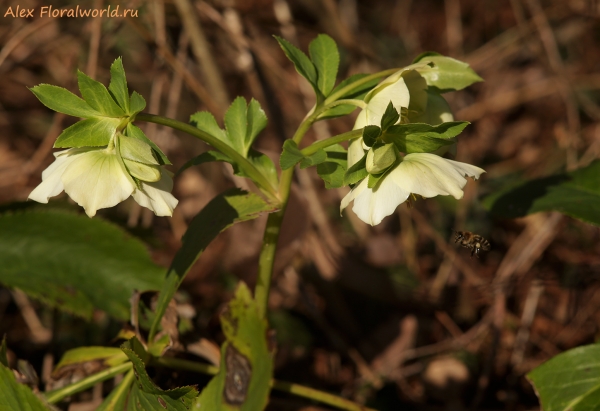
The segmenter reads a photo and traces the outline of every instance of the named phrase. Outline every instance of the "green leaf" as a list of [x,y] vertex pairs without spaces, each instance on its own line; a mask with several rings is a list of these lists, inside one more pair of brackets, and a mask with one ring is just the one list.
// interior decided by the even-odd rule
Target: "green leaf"
[[340,144],[335,144],[324,149],[326,153],[327,157],[326,161],[317,165],[317,172],[324,182],[327,189],[338,188],[344,186],[344,177],[347,165],[347,152]]
[[218,161],[227,162],[231,164],[233,161],[229,157],[224,154],[220,152],[211,150],[203,153],[193,158],[187,162],[177,171],[176,175],[180,174],[188,168],[194,166],[203,164],[209,162]]
[[435,87],[442,92],[460,90],[474,83],[484,81],[475,71],[470,68],[468,64],[455,59],[437,54],[437,53],[428,52],[422,54],[415,59],[412,63],[430,63],[425,67],[416,69],[425,79],[428,85]]
[[194,217],[182,239],[182,246],[175,256],[167,275],[157,305],[156,316],[151,329],[151,335],[157,330],[167,305],[171,300],[179,285],[189,270],[212,240],[221,232],[235,223],[254,219],[262,213],[275,211],[274,207],[266,202],[258,195],[235,188],[226,191],[217,196],[210,202]]
[[129,235],[119,227],[102,220],[55,210],[37,211],[0,214],[0,264],[2,271],[0,282],[6,286],[19,288],[29,295],[50,305],[86,318],[90,319],[96,307],[121,320],[129,320],[129,300],[134,290],[157,290],[161,288],[165,270],[152,262],[144,244]]
[[252,99],[249,105],[246,107],[246,100],[242,97],[237,97],[231,105],[225,114],[224,120],[229,144],[239,153],[246,157],[249,149],[257,135],[264,129],[267,123],[267,119],[265,114],[256,100]]
[[132,115],[136,114],[144,109],[146,105],[145,99],[140,94],[135,91],[131,94],[130,99],[130,115]]
[[106,88],[103,84],[90,78],[82,72],[78,70],[78,81],[79,89],[84,100],[94,109],[106,116],[111,117],[121,117],[125,116],[125,111],[119,107]]
[[385,131],[386,130],[393,125],[400,119],[400,115],[393,105],[392,101],[390,101],[381,119],[381,129]]
[[136,139],[144,142],[149,145],[153,149],[154,153],[158,159],[160,165],[171,165],[171,163],[167,157],[157,145],[147,137],[143,131],[132,123],[128,123],[125,131],[125,135]]
[[213,115],[209,112],[204,111],[202,112],[196,112],[190,116],[190,124],[203,131],[219,139],[220,140],[231,144],[225,131],[220,128],[215,119]]
[[[268,180],[272,187],[277,187],[279,183],[277,172],[275,165],[271,159],[265,154],[251,148],[248,153],[248,159]],[[233,164],[236,175],[244,176],[250,178],[235,164]]]
[[319,89],[324,96],[328,96],[334,85],[336,80],[340,57],[335,41],[330,36],[323,34],[319,34],[309,45],[309,54],[312,61],[317,72],[317,84]]
[[103,364],[109,367],[115,366],[127,361],[127,357],[121,349],[113,347],[91,346],[86,347],[80,347],[67,351],[56,366],[54,372],[55,372],[66,366],[98,360],[102,360]]
[[154,384],[148,375],[145,368],[145,362],[141,359],[148,355],[144,352],[139,352],[143,349],[135,337],[125,343],[120,347],[132,363],[137,382],[133,384],[129,400],[129,404],[136,404],[137,409],[148,411],[189,411],[193,401],[197,397],[198,393],[195,387],[191,386],[184,386],[169,390],[163,390]]
[[600,202],[600,160],[597,160],[588,166],[571,172],[534,180],[516,186],[509,187],[485,198],[483,204],[493,215],[504,218],[516,218],[543,211],[557,211],[572,217],[600,227],[600,210],[598,206]]
[[311,166],[317,165],[326,161],[327,157],[327,156],[326,152],[322,149],[320,149],[313,154],[309,156],[303,158],[300,163],[300,168],[303,169],[307,168]]
[[257,304],[254,300],[248,287],[243,283],[239,283],[235,293],[234,299],[230,301],[225,311],[221,316],[222,328],[227,340],[221,347],[221,363],[219,373],[213,378],[193,404],[202,409],[228,411],[230,410],[253,411],[263,410],[267,404],[273,370],[273,360],[267,344],[267,321],[260,316]]
[[400,152],[408,153],[427,153],[432,152],[442,147],[454,144],[456,143],[452,138],[460,134],[469,123],[467,122],[446,122],[435,126],[419,123],[400,124],[392,126],[385,132],[383,138],[385,142],[394,142]]
[[365,154],[361,159],[347,170],[344,177],[344,185],[354,184],[360,181],[364,178],[367,177],[368,173],[366,169],[366,159],[367,155]]
[[47,107],[55,111],[76,117],[89,118],[102,116],[102,113],[95,110],[85,101],[64,88],[47,84],[41,84],[30,89],[39,100]]
[[594,344],[575,348],[560,354],[530,372],[527,376],[534,386],[541,403],[541,408],[545,411],[588,411],[600,409],[600,354],[600,345]]
[[319,93],[318,80],[318,76],[317,71],[313,63],[304,53],[286,40],[278,36],[274,36],[283,50],[286,56],[294,65],[298,73],[308,80],[317,94]]
[[289,139],[284,142],[283,147],[283,151],[280,158],[280,166],[282,170],[286,170],[294,166],[301,161],[305,157],[299,149],[296,143],[291,139]]
[[125,73],[121,57],[118,57],[113,63],[110,68],[111,78],[109,86],[109,90],[113,98],[126,113],[129,113],[129,95]]
[[363,141],[366,146],[370,147],[374,145],[377,139],[382,133],[382,129],[379,127],[375,125],[368,125],[363,128],[362,138],[363,136]]
[[5,411],[47,411],[49,410],[39,398],[32,392],[30,388],[17,382],[12,371],[4,365],[0,364],[0,410]]
[[101,118],[91,118],[80,121],[65,129],[58,137],[54,144],[54,148],[89,147],[106,146],[114,135],[120,123],[120,119],[103,117]]

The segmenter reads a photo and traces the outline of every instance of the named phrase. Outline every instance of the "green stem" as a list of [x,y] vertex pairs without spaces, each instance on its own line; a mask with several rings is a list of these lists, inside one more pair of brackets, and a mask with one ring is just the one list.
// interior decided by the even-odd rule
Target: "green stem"
[[[354,411],[374,411],[370,409],[338,396],[294,383],[279,381],[272,379],[269,384],[273,389],[316,401],[336,407],[343,410]],[[152,365],[157,365],[166,367],[211,375],[217,374],[220,367],[177,358],[163,357],[151,359]]]
[[354,139],[362,136],[363,129],[357,129],[359,130],[354,130],[341,134],[322,140],[320,140],[301,150],[301,153],[306,156],[310,156],[319,150],[341,142]]
[[324,104],[326,105],[331,103],[350,92],[358,87],[375,79],[389,76],[397,72],[400,68],[393,68],[369,75],[362,78],[354,82],[347,85],[336,92],[332,94],[325,100]]
[[139,120],[164,125],[184,132],[204,141],[223,153],[233,160],[245,173],[250,178],[268,195],[271,200],[277,203],[279,202],[276,189],[271,185],[267,179],[251,162],[226,143],[214,136],[189,124],[172,119],[156,115],[145,113],[137,113],[135,120]]
[[71,395],[92,387],[98,383],[106,380],[132,369],[132,362],[126,362],[126,363],[111,367],[96,374],[90,376],[68,386],[45,393],[46,398],[49,403],[54,404]]
[[[275,254],[282,223],[289,197],[294,169],[293,167],[281,172],[278,196],[281,202],[279,211],[268,215],[258,266],[258,275],[254,293],[260,316],[264,318],[267,312],[269,292],[274,264]],[[316,120],[320,112],[313,112],[303,120],[293,137],[293,141],[299,144],[308,130]]]

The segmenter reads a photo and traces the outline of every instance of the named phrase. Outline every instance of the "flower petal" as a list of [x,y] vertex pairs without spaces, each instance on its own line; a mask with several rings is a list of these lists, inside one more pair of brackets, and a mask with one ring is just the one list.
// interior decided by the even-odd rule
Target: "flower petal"
[[366,178],[347,195],[342,201],[342,209],[346,207],[350,201],[354,200],[353,210],[361,220],[373,226],[378,224],[387,216],[392,214],[399,204],[403,203],[411,193],[403,189],[394,183],[395,182],[386,175],[375,190],[368,188],[368,179]]
[[347,166],[348,170],[351,167],[363,158],[365,154],[365,150],[363,148],[363,141],[362,137],[350,141],[348,146],[347,159]]
[[468,164],[445,159],[433,154],[425,153],[414,153],[406,156],[402,162],[390,173],[390,177],[394,180],[397,185],[408,191],[422,196],[427,198],[439,195],[451,195],[457,199],[462,198],[463,193],[462,189],[467,181],[464,177],[466,175],[479,177],[484,170]]
[[380,125],[381,119],[387,107],[391,101],[393,105],[399,112],[402,107],[406,108],[409,106],[410,98],[409,91],[405,83],[403,78],[399,78],[397,82],[388,85],[384,87],[376,88],[374,93],[371,99],[368,103],[366,110],[365,108],[367,118],[366,125]]
[[30,194],[28,198],[41,203],[48,203],[48,199],[61,193],[64,189],[61,177],[67,166],[76,158],[67,154],[72,150],[64,150],[53,154],[56,158],[52,164],[42,172],[42,181]]
[[169,173],[163,169],[161,169],[161,177],[159,181],[151,183],[141,182],[141,188],[136,188],[132,195],[136,202],[142,206],[151,210],[158,216],[172,216],[173,210],[179,202],[171,193],[173,186],[173,182]]
[[87,216],[93,217],[98,209],[111,207],[123,201],[129,197],[135,188],[126,171],[119,161],[116,154],[109,153],[105,150],[94,150],[80,155],[69,164],[63,174],[62,179],[67,194],[81,206],[85,209]]

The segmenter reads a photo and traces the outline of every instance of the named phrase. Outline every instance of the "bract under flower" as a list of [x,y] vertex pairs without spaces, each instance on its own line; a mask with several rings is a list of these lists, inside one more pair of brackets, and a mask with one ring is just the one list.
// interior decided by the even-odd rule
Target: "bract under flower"
[[397,206],[406,201],[411,193],[417,194],[427,198],[434,197],[438,195],[451,195],[457,199],[461,199],[464,194],[462,190],[467,181],[465,175],[477,179],[485,171],[478,167],[464,163],[445,159],[436,155],[427,153],[415,153],[406,155],[403,160],[385,175],[378,185],[372,188],[368,188],[368,178],[364,179],[343,198],[341,203],[340,212],[348,206],[350,202],[354,200],[353,210],[361,220],[371,225],[377,225],[387,216],[393,213]]

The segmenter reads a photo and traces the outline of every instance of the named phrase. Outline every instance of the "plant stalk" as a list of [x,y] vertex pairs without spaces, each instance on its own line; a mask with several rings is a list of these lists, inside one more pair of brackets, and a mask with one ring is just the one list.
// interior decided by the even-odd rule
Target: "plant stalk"
[[71,395],[92,387],[98,383],[106,380],[132,369],[132,362],[127,362],[122,364],[108,368],[98,373],[94,374],[75,383],[62,388],[47,392],[45,394],[47,400],[50,404],[54,404]]
[[272,202],[279,203],[276,188],[272,186],[263,174],[249,161],[228,144],[212,135],[189,124],[172,119],[156,115],[145,113],[137,113],[135,120],[139,120],[164,125],[191,135],[205,142],[225,154],[235,162],[246,174],[250,178],[256,183],[269,198]]

